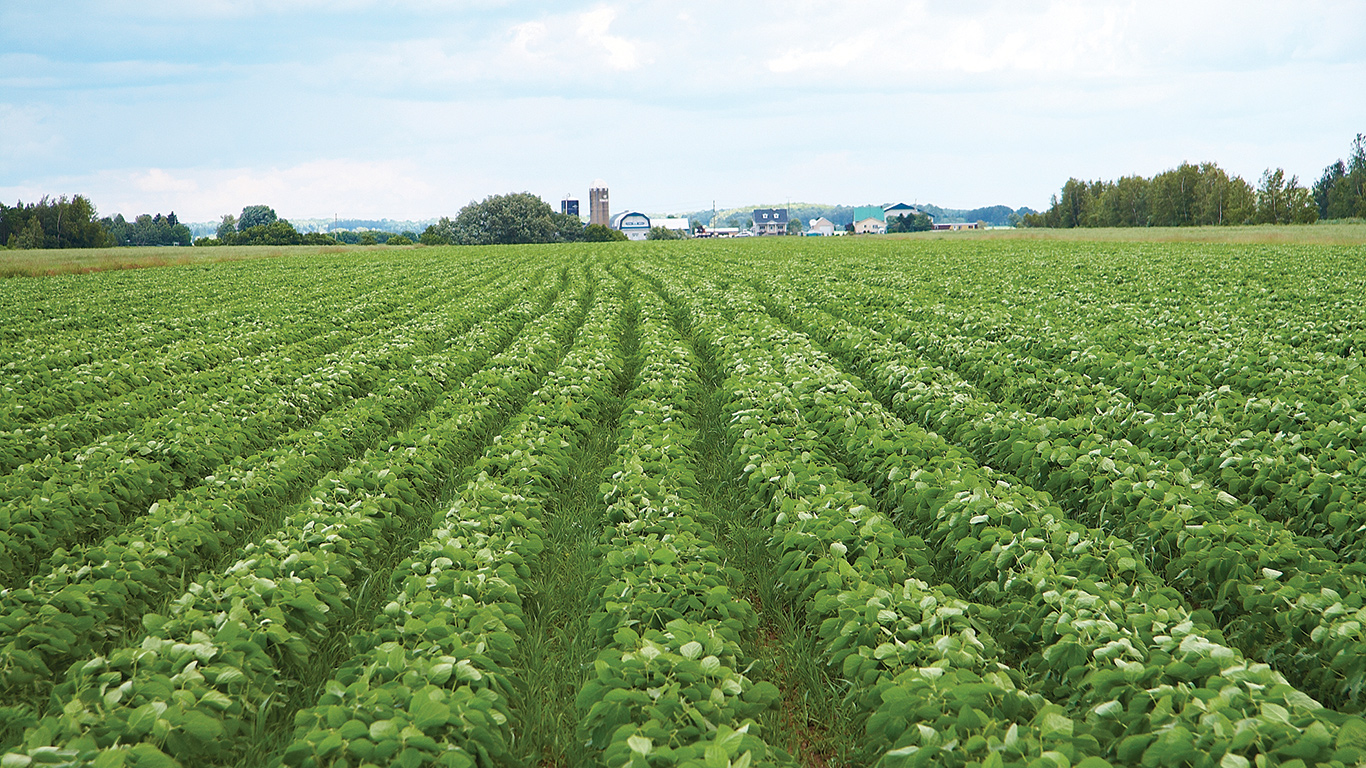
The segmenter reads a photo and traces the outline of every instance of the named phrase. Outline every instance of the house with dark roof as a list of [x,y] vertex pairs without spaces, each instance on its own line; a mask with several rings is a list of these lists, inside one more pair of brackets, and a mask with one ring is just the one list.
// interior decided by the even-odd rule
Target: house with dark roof
[[915,206],[903,203],[894,203],[883,206],[885,220],[889,221],[898,216],[903,216],[912,217],[924,213],[922,210]]
[[764,208],[754,210],[752,214],[752,229],[756,234],[765,235],[786,235],[788,231],[789,216],[787,208]]

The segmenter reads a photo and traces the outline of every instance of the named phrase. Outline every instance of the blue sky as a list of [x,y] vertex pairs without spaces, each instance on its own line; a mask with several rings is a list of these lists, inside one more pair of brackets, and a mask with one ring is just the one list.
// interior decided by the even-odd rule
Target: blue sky
[[1282,167],[1308,185],[1366,128],[1366,5],[1357,0],[1240,1],[871,2],[499,2],[495,0],[49,0],[0,3],[0,200],[78,193],[90,195],[102,214],[171,211],[188,221],[208,221],[251,204],[269,203],[284,217],[440,217],[495,192],[531,191],[554,203],[567,191],[582,200],[595,177],[608,181],[614,208],[669,212],[787,201],[857,204],[908,201],[962,208],[996,204],[1042,208],[1066,179],[1150,175],[1186,161],[1214,161],[1254,183],[1266,167]]

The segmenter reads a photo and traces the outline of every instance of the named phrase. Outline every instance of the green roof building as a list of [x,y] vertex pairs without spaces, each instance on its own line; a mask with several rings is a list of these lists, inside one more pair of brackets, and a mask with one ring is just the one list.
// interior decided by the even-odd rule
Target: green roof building
[[854,209],[853,217],[854,233],[859,234],[886,234],[887,229],[885,213],[881,206],[861,206]]
[[880,206],[863,206],[854,208],[853,217],[855,223],[871,218],[885,223],[886,219],[884,209]]

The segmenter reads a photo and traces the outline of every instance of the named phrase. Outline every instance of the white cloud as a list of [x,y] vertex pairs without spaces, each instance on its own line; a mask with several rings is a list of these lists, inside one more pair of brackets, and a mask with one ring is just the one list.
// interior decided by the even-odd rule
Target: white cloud
[[[955,4],[925,0],[690,2],[591,0],[554,5],[470,0],[210,0],[204,5],[155,0],[137,7],[103,0],[92,22],[61,8],[66,45],[5,35],[19,11],[0,7],[0,102],[0,179],[6,190],[88,192],[104,210],[138,213],[174,208],[186,220],[204,220],[263,201],[288,218],[340,214],[415,217],[450,214],[471,199],[524,188],[552,199],[601,175],[614,184],[613,200],[650,210],[794,198],[865,202],[904,197],[943,204],[1041,204],[1070,175],[1092,178],[1159,171],[1182,160],[1214,160],[1248,177],[1273,164],[1307,179],[1344,152],[1353,134],[1366,128],[1366,102],[1348,96],[1366,76],[1366,5],[1354,0],[1308,0],[1292,9],[1271,0],[1052,0],[1040,4],[984,0]],[[625,146],[653,159],[644,165],[621,151]]]
[[532,21],[515,25],[511,29],[512,38],[511,49],[534,60],[542,56],[533,49],[539,46],[546,40],[548,32],[547,25],[540,21]]
[[854,34],[833,39],[818,28],[794,28],[797,45],[767,60],[768,69],[776,73],[804,73],[820,78],[838,69],[845,78],[852,74],[885,78],[932,78],[950,75],[980,75],[1006,72],[1095,74],[1112,72],[1129,64],[1122,41],[1134,9],[1101,4],[1055,2],[1046,7],[1014,4],[970,12],[928,11],[923,3],[908,6],[888,5],[870,13],[878,23],[860,26]]
[[[258,16],[311,12],[331,16],[370,10],[389,12],[400,10],[450,13],[484,11],[512,5],[511,0],[196,0],[190,3],[179,0],[141,0],[141,12],[150,16],[178,18],[246,18]],[[105,8],[105,12],[111,15],[126,15],[128,11],[127,3],[122,0],[107,0],[94,4]]]
[[635,69],[639,66],[638,43],[610,33],[611,24],[617,17],[616,9],[604,6],[580,15],[577,34],[590,48],[602,48],[607,54],[607,62],[614,70],[627,71]]
[[6,170],[21,160],[28,162],[52,157],[60,152],[64,143],[61,137],[53,131],[51,124],[51,110],[41,105],[21,105],[0,103],[0,178],[4,177]]
[[[438,215],[431,202],[438,194],[432,180],[413,164],[400,162],[375,162],[323,159],[280,168],[193,168],[101,171],[88,175],[58,179],[57,186],[63,190],[73,189],[94,199],[102,216],[121,213],[128,217],[144,213],[176,211],[179,218],[186,221],[209,221],[252,204],[269,204],[283,217],[313,218],[334,215],[364,217]],[[27,185],[0,187],[0,199],[51,194],[53,190]]]
[[616,7],[600,6],[587,11],[540,15],[531,19],[511,20],[471,39],[464,36],[465,31],[439,26],[425,30],[423,36],[369,44],[360,49],[338,51],[311,61],[288,64],[293,82],[336,82],[342,87],[383,94],[424,98],[468,98],[472,88],[503,92],[544,93],[638,84],[640,73],[654,61],[646,54],[651,42],[613,31],[622,18]]
[[[1321,0],[1290,8],[1281,3],[1220,1],[1196,3],[1172,0],[1106,2],[1055,0],[1046,4],[991,1],[960,6],[875,2],[859,3],[858,16],[872,23],[855,24],[833,35],[829,24],[812,23],[815,13],[792,17],[767,37],[779,41],[763,58],[768,71],[778,75],[798,75],[818,81],[918,79],[925,83],[949,77],[955,84],[1002,76],[1060,77],[1082,79],[1166,75],[1191,71],[1224,71],[1273,68],[1297,61],[1359,60],[1366,41],[1366,5],[1342,0]],[[813,9],[838,15],[834,5]]]
[[131,177],[132,185],[141,192],[156,194],[163,193],[189,193],[198,191],[198,183],[191,179],[185,178],[177,178],[162,169],[154,168],[144,173],[134,173]]

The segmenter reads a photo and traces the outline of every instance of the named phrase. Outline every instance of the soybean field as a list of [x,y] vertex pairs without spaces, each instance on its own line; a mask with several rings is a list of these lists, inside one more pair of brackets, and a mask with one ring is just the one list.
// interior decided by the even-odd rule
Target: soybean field
[[452,248],[330,254],[2,281],[0,285],[0,766],[551,767],[959,766],[1053,768],[1120,766],[1344,766],[1366,762],[1366,250],[1358,246],[952,240],[858,240],[846,237]]

